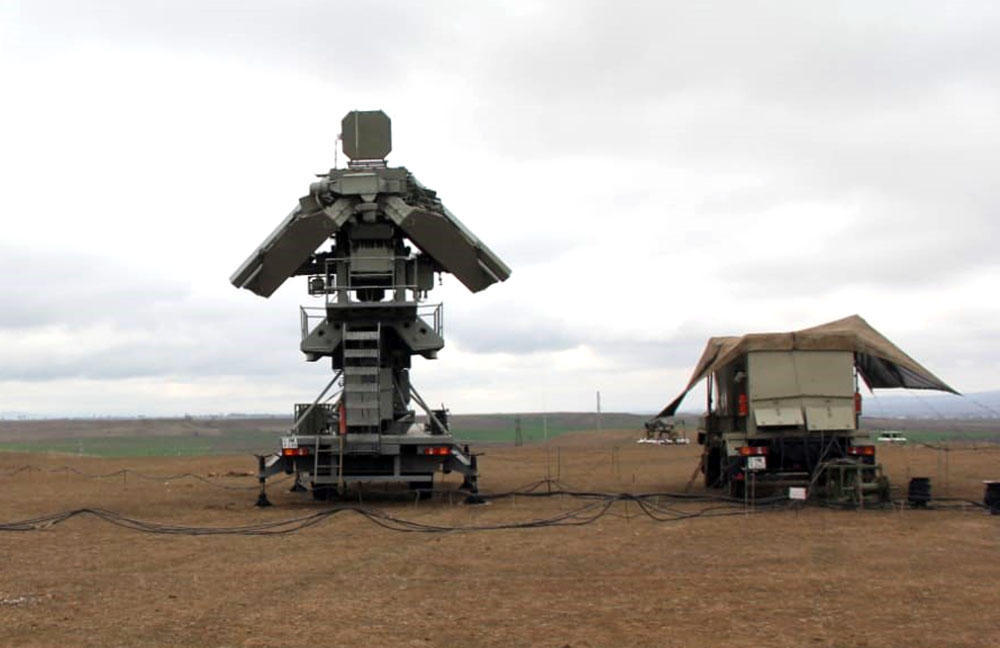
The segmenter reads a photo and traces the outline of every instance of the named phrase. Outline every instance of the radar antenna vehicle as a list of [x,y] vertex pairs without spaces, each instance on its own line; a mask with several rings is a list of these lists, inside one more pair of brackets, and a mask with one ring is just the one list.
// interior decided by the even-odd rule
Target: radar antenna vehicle
[[[308,362],[328,358],[335,376],[312,402],[296,404],[291,432],[281,438],[280,452],[259,458],[260,505],[268,503],[264,490],[266,477],[282,472],[296,475],[295,489],[309,488],[317,499],[323,499],[355,482],[403,482],[426,495],[438,470],[463,474],[463,488],[476,494],[478,473],[476,457],[451,434],[447,409],[430,407],[410,381],[411,360],[415,355],[433,360],[444,345],[443,306],[425,301],[438,275],[452,274],[471,291],[478,292],[509,277],[511,269],[447,209],[434,191],[422,185],[406,167],[389,167],[385,159],[391,150],[391,122],[383,111],[352,111],[341,120],[341,139],[348,167],[331,169],[310,186],[309,192],[231,277],[233,285],[267,298],[292,276],[305,276],[308,293],[322,301],[322,305],[300,308],[301,350]],[[419,419],[414,405],[424,414]]]

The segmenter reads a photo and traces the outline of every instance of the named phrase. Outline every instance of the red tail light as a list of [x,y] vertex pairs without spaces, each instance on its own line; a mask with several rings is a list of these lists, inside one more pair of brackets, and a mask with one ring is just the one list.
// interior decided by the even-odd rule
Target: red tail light
[[741,456],[766,456],[768,453],[768,446],[743,446],[738,449]]
[[875,446],[853,446],[848,449],[848,454],[855,456],[875,456]]
[[854,405],[855,413],[859,415],[862,411],[862,397],[860,392],[855,392],[854,397]]
[[738,416],[748,416],[748,401],[747,396],[744,392],[738,395]]
[[446,456],[450,455],[451,450],[449,446],[439,446],[435,447],[427,447],[423,448],[423,454],[427,455],[438,456]]
[[296,448],[282,448],[282,456],[290,457],[299,456],[309,456],[310,452],[308,447],[300,447]]

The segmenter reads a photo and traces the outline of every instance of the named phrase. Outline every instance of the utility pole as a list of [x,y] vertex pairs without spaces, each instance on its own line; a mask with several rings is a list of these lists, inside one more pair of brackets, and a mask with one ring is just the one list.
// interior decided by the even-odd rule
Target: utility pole
[[543,401],[542,413],[543,433],[543,438],[547,443],[547,406],[545,392],[543,387],[542,399]]
[[599,389],[596,393],[597,419],[597,429],[599,432],[602,431],[601,408],[601,399],[600,392]]

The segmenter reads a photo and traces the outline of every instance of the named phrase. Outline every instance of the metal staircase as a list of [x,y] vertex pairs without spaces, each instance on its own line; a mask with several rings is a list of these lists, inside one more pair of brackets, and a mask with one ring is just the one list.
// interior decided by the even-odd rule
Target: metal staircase
[[346,434],[379,434],[382,418],[380,408],[381,325],[377,323],[368,325],[355,325],[344,323],[342,343],[344,387],[343,397],[344,407],[342,412],[346,417]]

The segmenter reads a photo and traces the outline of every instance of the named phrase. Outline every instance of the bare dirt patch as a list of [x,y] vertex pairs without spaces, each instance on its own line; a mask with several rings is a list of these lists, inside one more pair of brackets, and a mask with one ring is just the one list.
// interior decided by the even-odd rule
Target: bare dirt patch
[[[625,504],[615,504],[611,514],[587,526],[470,533],[399,533],[346,511],[292,535],[273,537],[202,537],[149,535],[114,527],[93,518],[76,518],[44,530],[0,534],[0,602],[2,646],[301,646],[306,645],[487,646],[715,646],[725,644],[787,646],[994,646],[1000,643],[1000,587],[1000,518],[970,507],[965,511],[840,511],[811,509],[656,523]],[[282,484],[270,489],[275,508],[253,508],[253,479],[239,474],[253,467],[249,457],[103,459],[0,452],[0,521],[12,521],[64,509],[100,507],[145,520],[193,526],[232,526],[309,514],[323,508]],[[551,475],[576,488],[606,491],[681,491],[691,474],[700,448],[637,445],[634,432],[567,435],[547,446],[489,447],[481,460],[484,491],[503,492]],[[982,479],[1000,478],[1000,452],[995,450],[939,452],[923,446],[879,449],[891,477],[901,486],[909,476],[931,476],[935,494],[982,499]],[[403,518],[441,525],[472,525],[541,518],[580,506],[573,498],[510,498],[471,508],[443,496],[425,503],[367,493],[364,501]],[[156,479],[189,472],[205,478]],[[78,472],[113,476],[89,479]]]

